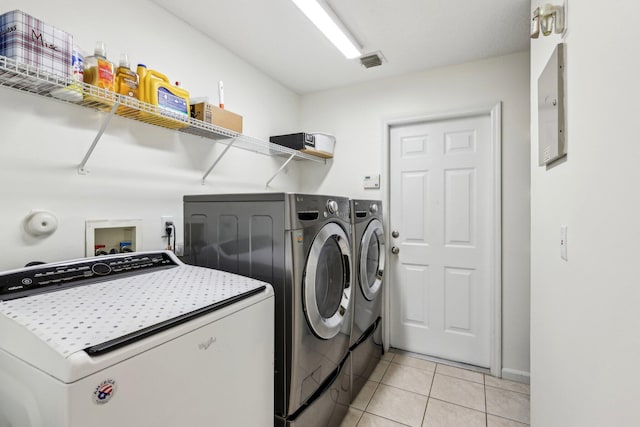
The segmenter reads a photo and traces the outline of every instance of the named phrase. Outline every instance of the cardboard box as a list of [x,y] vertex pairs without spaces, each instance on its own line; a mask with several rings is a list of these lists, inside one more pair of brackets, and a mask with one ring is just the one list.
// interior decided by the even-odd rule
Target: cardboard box
[[191,106],[191,117],[213,125],[228,129],[235,132],[242,133],[243,129],[243,117],[237,114],[208,103],[198,103]]
[[19,10],[15,10],[0,15],[0,55],[13,59],[20,63],[33,67],[41,72],[52,74],[67,79],[71,74],[73,39],[72,35],[56,28]]

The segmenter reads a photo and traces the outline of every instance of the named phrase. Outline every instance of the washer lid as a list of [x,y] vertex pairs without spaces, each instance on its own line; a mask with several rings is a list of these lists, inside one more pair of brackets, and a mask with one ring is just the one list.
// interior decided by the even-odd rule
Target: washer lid
[[[87,354],[96,354],[123,346],[174,326],[175,322],[182,323],[223,307],[245,295],[249,296],[271,286],[263,282],[234,274],[182,264],[175,268],[100,282],[12,300],[0,302],[0,333],[4,336],[0,343],[0,348],[53,375],[52,370],[63,373],[58,376],[66,376],[72,365],[78,365],[79,358],[93,366],[97,363],[88,359]],[[49,369],[42,365],[55,366]],[[74,367],[83,370],[87,367]]]
[[314,334],[323,339],[330,339],[336,336],[342,329],[350,302],[351,294],[351,254],[348,237],[342,227],[335,223],[331,222],[322,227],[314,239],[307,260],[303,282],[303,289],[304,309],[307,321]]

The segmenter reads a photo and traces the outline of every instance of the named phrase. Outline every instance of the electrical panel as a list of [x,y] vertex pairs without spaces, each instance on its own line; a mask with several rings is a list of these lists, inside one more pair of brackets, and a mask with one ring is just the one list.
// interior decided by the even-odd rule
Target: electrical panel
[[538,80],[538,132],[539,166],[546,165],[566,155],[565,96],[564,98],[565,84],[564,72],[565,44],[560,43],[556,47]]

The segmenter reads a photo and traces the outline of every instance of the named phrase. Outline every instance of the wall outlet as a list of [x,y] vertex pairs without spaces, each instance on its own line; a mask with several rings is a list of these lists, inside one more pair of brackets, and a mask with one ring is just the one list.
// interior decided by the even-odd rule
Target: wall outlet
[[174,217],[172,216],[161,216],[161,237],[167,237],[166,227],[166,223],[169,222],[173,223],[175,225]]

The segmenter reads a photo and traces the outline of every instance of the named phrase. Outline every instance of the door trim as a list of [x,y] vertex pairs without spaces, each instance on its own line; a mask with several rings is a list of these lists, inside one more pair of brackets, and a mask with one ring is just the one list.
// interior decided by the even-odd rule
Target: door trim
[[[502,138],[501,109],[501,101],[496,104],[465,109],[407,117],[384,119],[383,124],[383,135],[382,172],[385,179],[381,184],[385,187],[382,192],[386,241],[390,241],[390,154],[390,129],[394,126],[433,122],[445,120],[479,116],[489,116],[491,123],[491,133],[493,172],[492,204],[493,208],[492,241],[492,258],[490,276],[491,298],[490,307],[491,317],[490,332],[491,364],[490,368],[492,376],[501,377],[502,356],[502,229],[501,178],[502,174],[501,153]],[[383,332],[385,351],[389,350],[390,334],[390,320],[388,314],[390,312],[389,267],[385,268],[384,281],[387,285],[383,287],[384,291],[383,318]]]

